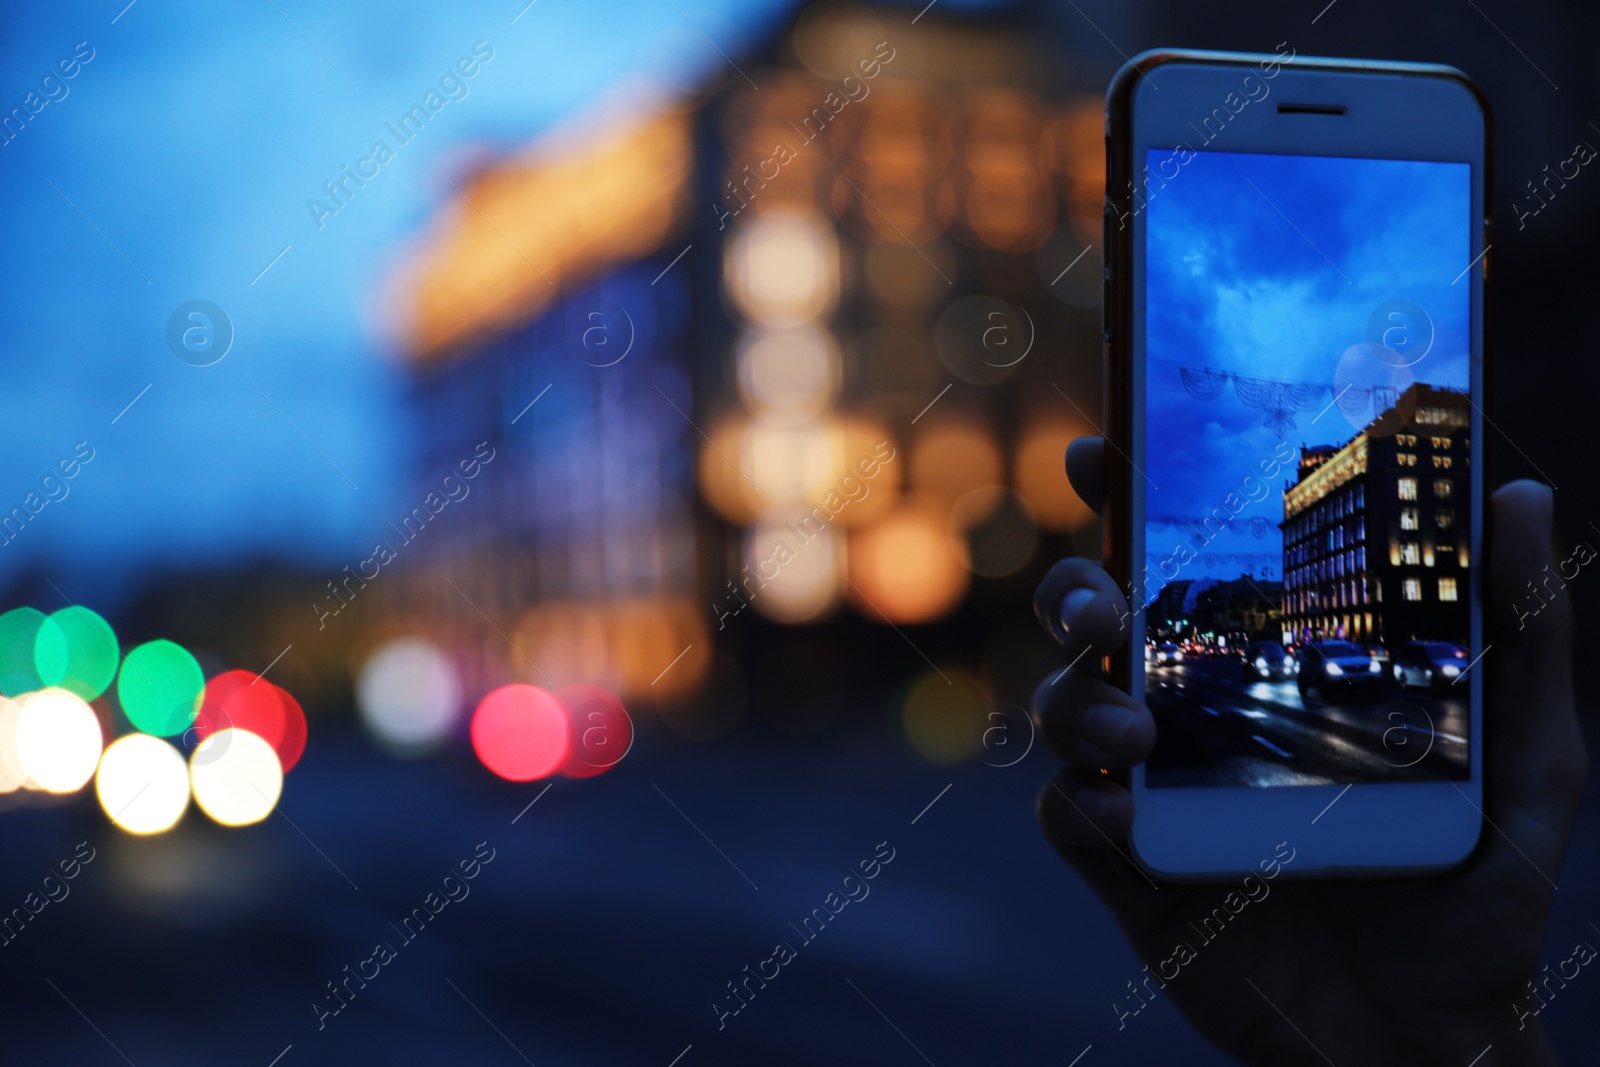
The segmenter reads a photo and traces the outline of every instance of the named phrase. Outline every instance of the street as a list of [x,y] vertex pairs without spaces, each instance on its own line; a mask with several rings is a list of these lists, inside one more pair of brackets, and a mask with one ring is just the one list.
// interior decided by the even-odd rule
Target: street
[[1146,699],[1158,721],[1158,745],[1147,765],[1148,784],[1162,786],[1243,785],[1301,785],[1466,779],[1469,764],[1467,692],[1447,697],[1402,689],[1386,675],[1379,699],[1365,702],[1338,697],[1339,703],[1307,705],[1293,681],[1244,681],[1242,661],[1230,656],[1188,659],[1179,664],[1148,669]]

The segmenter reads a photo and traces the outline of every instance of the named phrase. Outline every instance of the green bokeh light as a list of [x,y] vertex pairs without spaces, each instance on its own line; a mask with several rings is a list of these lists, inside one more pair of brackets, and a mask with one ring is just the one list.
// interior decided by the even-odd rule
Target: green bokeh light
[[183,733],[192,722],[204,689],[204,675],[196,659],[179,645],[163,639],[146,643],[131,650],[124,661],[117,682],[117,692],[123,711],[137,729],[156,736],[167,737]]
[[37,671],[35,661],[35,648],[37,637],[46,620],[42,613],[30,607],[22,607],[0,614],[0,692],[10,698],[45,687]]
[[37,634],[33,660],[38,676],[46,686],[57,686],[91,701],[105,691],[116,674],[120,652],[114,631],[104,619],[90,609],[74,606],[56,612],[45,619]]

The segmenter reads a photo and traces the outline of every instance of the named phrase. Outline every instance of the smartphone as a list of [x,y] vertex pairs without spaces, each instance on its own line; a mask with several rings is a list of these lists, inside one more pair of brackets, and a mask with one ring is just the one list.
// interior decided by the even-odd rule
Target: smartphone
[[1286,44],[1273,54],[1154,51],[1135,56],[1114,78],[1107,96],[1108,174],[1104,238],[1107,417],[1105,538],[1108,569],[1129,594],[1129,643],[1103,667],[1155,713],[1159,737],[1152,757],[1129,775],[1137,813],[1130,840],[1132,858],[1152,876],[1197,881],[1269,870],[1311,877],[1439,872],[1463,863],[1477,846],[1483,824],[1482,621],[1478,595],[1484,530],[1484,313],[1489,249],[1488,105],[1471,80],[1452,67],[1300,57]]

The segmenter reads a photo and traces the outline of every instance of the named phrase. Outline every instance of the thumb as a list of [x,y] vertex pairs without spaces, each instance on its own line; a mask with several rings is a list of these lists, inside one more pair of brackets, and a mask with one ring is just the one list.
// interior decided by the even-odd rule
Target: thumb
[[1549,487],[1530,480],[1505,484],[1492,496],[1488,563],[1489,589],[1487,641],[1481,656],[1485,690],[1488,815],[1509,840],[1516,843],[1553,883],[1557,875],[1586,770],[1586,754],[1574,707],[1572,673],[1572,616],[1565,581],[1576,574],[1572,557],[1557,563],[1552,551],[1553,496]]

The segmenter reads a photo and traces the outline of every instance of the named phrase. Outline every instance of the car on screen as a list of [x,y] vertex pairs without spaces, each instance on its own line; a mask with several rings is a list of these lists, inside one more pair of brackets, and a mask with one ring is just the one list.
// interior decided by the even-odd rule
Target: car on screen
[[1415,641],[1404,646],[1394,655],[1391,669],[1394,677],[1403,688],[1440,690],[1451,686],[1468,667],[1468,653],[1465,647],[1453,643],[1432,641]]
[[1185,653],[1174,643],[1167,642],[1157,646],[1155,661],[1157,666],[1172,666],[1182,662]]
[[1243,674],[1246,681],[1277,681],[1292,678],[1295,673],[1295,662],[1278,642],[1255,642],[1244,649]]
[[1371,700],[1377,697],[1382,680],[1381,667],[1364,648],[1348,641],[1338,640],[1320,640],[1307,643],[1300,654],[1297,684],[1303,700],[1329,702],[1341,699]]

